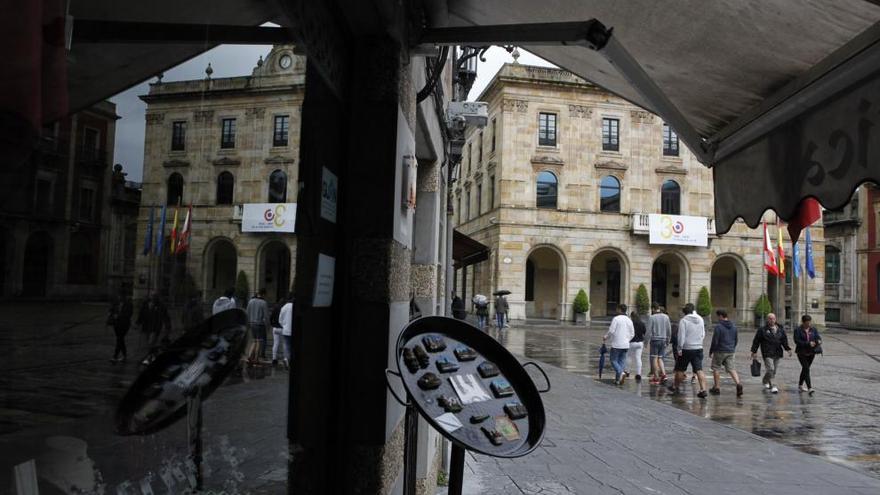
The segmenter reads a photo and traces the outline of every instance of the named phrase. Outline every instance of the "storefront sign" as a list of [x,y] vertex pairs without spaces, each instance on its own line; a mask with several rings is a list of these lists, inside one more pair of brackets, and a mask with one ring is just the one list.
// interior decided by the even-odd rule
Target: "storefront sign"
[[297,203],[255,203],[253,204],[244,204],[242,212],[242,232],[284,232],[291,233],[295,232],[295,228]]
[[312,307],[327,307],[331,306],[333,297],[335,269],[335,258],[324,254],[319,253]]
[[708,222],[706,217],[655,214],[649,214],[649,244],[666,244],[707,247],[708,243]]

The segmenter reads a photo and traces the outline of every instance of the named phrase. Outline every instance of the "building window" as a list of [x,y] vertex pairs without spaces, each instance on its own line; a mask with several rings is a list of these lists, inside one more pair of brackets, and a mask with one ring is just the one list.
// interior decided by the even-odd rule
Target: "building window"
[[833,246],[826,246],[825,267],[825,283],[835,284],[840,283],[840,250]]
[[663,183],[661,190],[661,213],[676,215],[680,214],[680,204],[681,190],[679,184],[672,180],[668,180]]
[[785,284],[789,286],[792,284],[792,273],[793,269],[792,265],[792,261],[790,257],[785,257],[784,259],[785,267],[785,271],[784,276],[785,280]]
[[181,151],[185,150],[186,128],[186,122],[182,121],[177,121],[172,123],[172,132],[171,151]]
[[600,212],[621,212],[621,188],[619,180],[613,176],[606,176],[601,180],[600,187]]
[[619,119],[609,118],[603,118],[602,123],[602,149],[605,151],[619,151]]
[[826,322],[840,322],[840,308],[825,308],[825,318]]
[[496,133],[497,125],[496,118],[492,118],[491,129],[491,142],[490,149],[493,153],[496,149]]
[[79,195],[79,216],[80,220],[91,221],[94,219],[95,193],[95,189],[88,187],[81,187]]
[[537,176],[536,199],[536,206],[539,208],[550,208],[554,209],[557,207],[558,187],[558,182],[557,178],[553,173],[546,171],[542,171]]
[[478,216],[482,214],[482,184],[477,184],[476,189],[476,204],[477,208],[476,208]]
[[556,146],[557,142],[557,118],[556,114],[543,112],[539,114],[538,144],[541,146]]
[[234,148],[235,146],[236,118],[226,118],[222,120],[221,144],[221,148],[225,149]]
[[83,135],[82,156],[85,159],[95,159],[98,157],[99,149],[99,144],[100,134],[98,130],[85,126]]
[[495,205],[495,176],[493,175],[489,177],[489,209],[491,210]]
[[52,212],[54,182],[51,178],[45,177],[38,177],[35,184],[34,199],[35,212],[47,214]]
[[464,196],[460,193],[458,194],[457,203],[458,201],[457,218],[458,218],[457,225],[459,225],[463,222],[464,218],[463,214],[464,208]]
[[225,171],[220,173],[217,179],[216,200],[216,205],[229,205],[233,204],[234,190],[234,178],[233,174],[227,171]]
[[875,292],[876,302],[880,304],[880,264],[879,262],[875,268],[875,284],[877,285],[875,288]]
[[465,208],[464,206],[465,221],[469,221],[471,217],[470,213],[471,203],[471,196],[470,189],[467,189],[465,195]]
[[288,145],[289,129],[289,115],[279,115],[274,117],[273,146],[277,147],[286,146]]
[[483,160],[483,132],[481,131],[479,135],[478,152],[478,164],[482,164]]
[[472,143],[470,142],[468,143],[467,152],[467,167],[465,170],[465,175],[472,167]]
[[534,264],[531,259],[527,259],[526,263],[525,278],[525,301],[534,301],[534,289],[535,269]]
[[285,203],[287,200],[286,194],[287,182],[287,174],[281,170],[275,170],[270,174],[269,181],[269,186],[268,203]]
[[166,205],[176,205],[181,204],[184,184],[183,177],[178,173],[174,173],[169,176],[167,184],[167,190]]
[[663,126],[663,156],[679,156],[679,140],[677,135],[668,124],[664,123]]

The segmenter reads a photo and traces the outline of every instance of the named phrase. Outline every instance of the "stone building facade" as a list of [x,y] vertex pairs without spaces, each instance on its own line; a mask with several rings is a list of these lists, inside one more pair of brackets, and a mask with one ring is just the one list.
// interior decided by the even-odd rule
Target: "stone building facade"
[[192,204],[192,232],[189,251],[172,255],[167,248],[160,257],[154,252],[138,256],[136,293],[141,296],[154,287],[178,304],[184,292],[201,292],[203,301],[209,302],[234,285],[239,272],[244,271],[251,292],[266,287],[271,302],[289,293],[293,280],[296,246],[296,234],[242,232],[241,218],[244,203],[296,203],[301,110],[305,80],[305,61],[288,46],[275,46],[264,61],[261,57],[250,76],[213,79],[210,65],[203,80],[151,83],[149,94],[141,97],[147,103],[143,195],[139,216],[138,245],[143,247],[151,210],[157,217],[153,231],[158,233],[161,208],[166,205],[166,240],[170,231],[175,208],[179,208],[179,223],[182,224],[187,207]]
[[[819,272],[805,304],[803,278],[786,284],[762,270],[762,231],[738,222],[724,236],[715,233],[712,171],[699,163],[662,119],[562,70],[507,63],[478,98],[489,105],[489,125],[469,133],[454,195],[457,229],[491,248],[489,260],[455,272],[457,292],[467,300],[475,293],[491,294],[494,290],[509,289],[510,318],[571,320],[573,299],[581,288],[589,295],[591,318],[607,317],[621,301],[634,308],[636,290],[643,283],[651,299],[667,307],[674,318],[686,302],[695,302],[702,286],[710,291],[713,308],[725,308],[737,322],[753,322],[753,308],[761,293],[767,291],[777,313],[794,315],[808,310],[820,324],[824,317],[822,270],[824,263],[824,239],[821,226],[813,226],[814,255]],[[649,243],[648,216],[652,212],[704,217],[709,234],[707,248]],[[775,215],[769,211],[765,216],[776,243]],[[785,249],[790,257],[791,246],[785,231]]]
[[110,259],[112,239],[126,234],[115,229],[119,215],[118,198],[110,190],[117,115],[115,104],[104,100],[87,109],[45,126],[34,139],[32,148],[22,164],[8,162],[0,173],[2,197],[0,201],[0,297],[18,297],[64,299],[104,299],[110,294],[118,294],[126,285],[126,273],[116,270]]

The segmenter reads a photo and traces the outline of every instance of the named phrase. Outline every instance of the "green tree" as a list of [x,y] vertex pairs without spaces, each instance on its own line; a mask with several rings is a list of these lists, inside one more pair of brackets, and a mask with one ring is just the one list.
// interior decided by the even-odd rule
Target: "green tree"
[[766,317],[766,315],[772,312],[772,307],[770,303],[769,299],[766,293],[762,293],[755,305],[754,312],[756,317]]
[[637,289],[636,296],[636,311],[641,315],[647,314],[650,305],[650,301],[649,297],[648,292],[644,284],[640,284]]
[[712,308],[709,290],[704,286],[699,289],[697,304],[697,312],[700,316],[705,317],[709,316],[711,314]]
[[588,297],[585,291],[582,288],[577,294],[574,300],[573,309],[575,313],[585,313],[589,311],[590,305]]
[[246,274],[242,269],[237,276],[235,288],[235,296],[236,300],[240,303],[245,303],[247,302],[250,291],[248,279]]

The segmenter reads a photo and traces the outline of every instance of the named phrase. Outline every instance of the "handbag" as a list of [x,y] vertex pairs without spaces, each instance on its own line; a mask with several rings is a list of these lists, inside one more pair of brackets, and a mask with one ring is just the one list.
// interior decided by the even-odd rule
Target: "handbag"
[[755,377],[761,376],[761,362],[756,359],[753,359],[751,365],[751,374],[754,378]]

